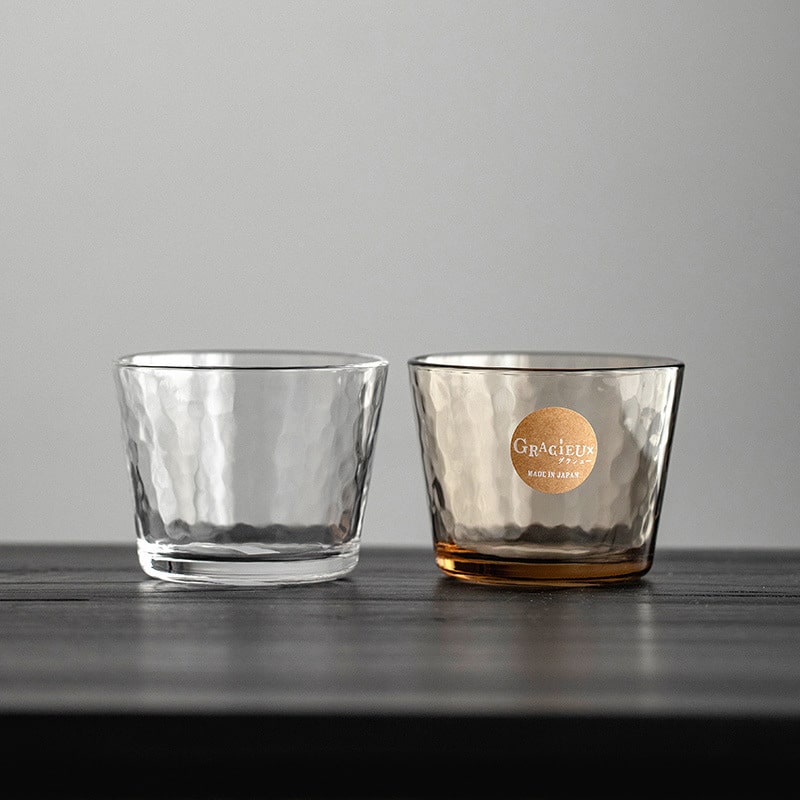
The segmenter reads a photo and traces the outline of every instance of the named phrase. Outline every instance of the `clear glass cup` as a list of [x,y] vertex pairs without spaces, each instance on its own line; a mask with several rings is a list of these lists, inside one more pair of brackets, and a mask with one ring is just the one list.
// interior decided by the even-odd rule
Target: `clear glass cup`
[[337,579],[351,572],[357,564],[374,447],[388,368],[387,361],[377,356],[344,353],[240,350],[141,353],[118,358],[113,367],[134,500],[136,537],[140,564],[146,574],[166,581],[247,585],[313,583]]
[[685,364],[673,358],[610,354],[530,352],[474,352],[421,355],[408,361],[437,565],[447,575],[477,583],[574,585],[638,579],[651,569]]

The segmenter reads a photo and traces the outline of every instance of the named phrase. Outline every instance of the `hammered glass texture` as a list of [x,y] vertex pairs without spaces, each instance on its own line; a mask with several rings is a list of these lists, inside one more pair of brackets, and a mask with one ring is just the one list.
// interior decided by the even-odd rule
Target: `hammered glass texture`
[[[526,364],[525,358],[498,355],[481,360],[502,366],[483,369],[408,362],[435,546],[513,561],[574,564],[597,562],[638,562],[645,572],[652,560],[683,373],[683,365],[593,371],[557,370],[558,359],[549,354],[539,357],[544,369],[505,368],[501,365]],[[569,408],[588,419],[597,437],[597,458],[591,473],[579,487],[561,494],[549,494],[534,490],[517,475],[508,451],[515,428],[532,411],[549,407]]]
[[169,579],[195,579],[226,582],[310,582],[338,576],[352,570],[357,560],[375,439],[387,371],[385,362],[318,368],[197,368],[132,365],[122,362],[114,370],[135,504],[135,523],[140,556],[145,572]]

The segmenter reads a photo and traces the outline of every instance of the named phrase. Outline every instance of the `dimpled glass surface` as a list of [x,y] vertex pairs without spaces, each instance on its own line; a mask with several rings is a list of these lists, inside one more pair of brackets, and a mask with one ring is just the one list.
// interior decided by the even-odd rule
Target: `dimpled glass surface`
[[198,366],[163,367],[157,358],[118,363],[114,371],[135,505],[135,527],[143,569],[165,579],[231,582],[310,582],[333,578],[352,570],[356,565],[371,468],[372,455],[387,371],[385,362],[315,367],[313,359],[294,369],[285,355],[262,358],[280,366],[261,369],[251,353],[228,366],[215,367],[222,359],[197,358]]
[[[653,552],[682,377],[682,365],[636,368],[634,363],[621,370],[557,370],[558,358],[548,353],[542,369],[525,369],[527,361],[498,356],[496,368],[469,368],[470,358],[461,357],[446,365],[410,362],[409,369],[435,544],[443,551],[450,549],[506,560],[574,563],[632,561],[648,565]],[[579,486],[562,494],[548,494],[532,488],[515,472],[509,449],[516,426],[532,411],[552,406],[575,410],[589,421],[597,437],[597,457],[591,473]]]

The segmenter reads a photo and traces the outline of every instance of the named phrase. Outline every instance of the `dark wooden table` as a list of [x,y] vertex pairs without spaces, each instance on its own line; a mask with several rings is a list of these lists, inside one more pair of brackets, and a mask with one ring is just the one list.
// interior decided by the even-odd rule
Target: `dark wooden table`
[[355,573],[336,582],[300,587],[264,588],[185,587],[152,580],[140,571],[133,546],[1,546],[0,552],[0,754],[5,788],[22,778],[20,797],[455,797],[658,796],[707,797],[753,786],[761,797],[783,797],[783,779],[796,780],[800,744],[800,551],[661,551],[650,574],[639,583],[610,588],[528,590],[470,585],[446,577],[435,568],[431,550],[365,549]]

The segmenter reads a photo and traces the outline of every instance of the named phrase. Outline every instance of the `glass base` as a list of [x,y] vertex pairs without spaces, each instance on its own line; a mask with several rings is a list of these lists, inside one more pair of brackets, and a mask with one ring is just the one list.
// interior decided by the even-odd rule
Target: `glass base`
[[316,557],[303,556],[295,559],[285,557],[273,560],[263,559],[216,559],[208,556],[200,558],[182,554],[158,552],[153,546],[140,543],[138,549],[139,562],[144,572],[151,577],[175,583],[253,586],[310,584],[332,581],[345,576],[354,570],[358,561],[358,550],[353,550]]
[[585,586],[636,581],[650,570],[653,558],[643,557],[640,552],[627,558],[622,556],[612,560],[596,561],[588,560],[548,560],[536,561],[497,557],[465,549],[449,543],[437,543],[435,557],[437,566],[448,575],[468,582],[498,585]]

